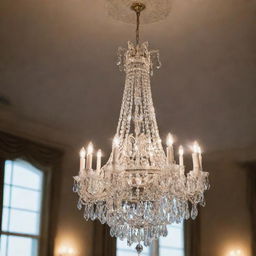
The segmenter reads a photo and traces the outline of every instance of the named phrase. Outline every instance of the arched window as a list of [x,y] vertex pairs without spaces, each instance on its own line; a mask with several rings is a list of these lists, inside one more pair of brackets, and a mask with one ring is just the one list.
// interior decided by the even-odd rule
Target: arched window
[[3,200],[2,211],[1,235],[0,252],[0,256],[35,256],[39,255],[39,247],[41,236],[41,230],[42,208],[44,184],[44,173],[27,162],[19,159],[12,161],[9,160],[5,161],[4,172]]

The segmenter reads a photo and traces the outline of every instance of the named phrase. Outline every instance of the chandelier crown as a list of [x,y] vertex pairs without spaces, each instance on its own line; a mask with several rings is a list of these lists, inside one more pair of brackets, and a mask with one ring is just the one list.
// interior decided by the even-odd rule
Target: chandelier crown
[[128,47],[127,49],[120,47],[118,49],[118,57],[117,66],[118,64],[120,71],[124,70],[126,72],[131,70],[138,69],[136,70],[142,69],[149,73],[153,76],[153,69],[155,68],[159,69],[161,67],[161,63],[159,57],[159,50],[149,50],[149,46],[148,42],[143,42],[142,44],[138,44],[136,45],[129,41],[128,43]]

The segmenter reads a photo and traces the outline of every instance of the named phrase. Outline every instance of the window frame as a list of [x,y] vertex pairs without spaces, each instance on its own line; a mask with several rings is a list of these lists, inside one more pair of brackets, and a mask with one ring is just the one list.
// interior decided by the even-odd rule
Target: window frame
[[[2,235],[28,238],[37,239],[38,243],[38,256],[46,256],[47,254],[46,249],[48,229],[49,205],[49,190],[47,184],[50,184],[50,176],[51,172],[50,171],[46,171],[21,158],[18,158],[14,159],[0,159],[0,170],[1,174],[0,179],[0,191],[1,189],[0,198],[0,209],[1,207],[0,218],[1,222],[0,225],[0,236]],[[12,232],[2,231],[2,218],[3,210],[4,204],[3,206],[4,186],[5,166],[5,162],[8,161],[14,161],[16,160],[21,160],[31,165],[36,168],[41,172],[43,176],[42,181],[41,200],[40,219],[40,231],[38,235],[26,234],[27,233],[24,234],[16,232]]]
[[[4,178],[3,173],[5,160],[10,160],[21,159],[31,164],[45,173],[44,186],[44,200],[41,204],[45,206],[42,210],[42,215],[40,216],[44,219],[42,221],[41,232],[42,232],[41,239],[39,246],[39,256],[54,256],[54,244],[57,231],[57,223],[58,211],[60,203],[59,197],[60,193],[62,174],[61,169],[64,152],[64,148],[50,146],[41,142],[37,142],[1,131],[0,132],[0,203],[1,207],[3,203],[3,186]],[[2,223],[2,207],[0,208],[0,220]]]

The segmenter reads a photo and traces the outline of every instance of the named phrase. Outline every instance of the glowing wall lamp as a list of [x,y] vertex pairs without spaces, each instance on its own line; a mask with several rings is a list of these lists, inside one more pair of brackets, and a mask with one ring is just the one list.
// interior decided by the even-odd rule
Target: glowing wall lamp
[[242,251],[238,249],[237,250],[233,250],[229,252],[228,256],[242,256]]
[[74,249],[70,247],[64,246],[60,248],[59,252],[59,256],[73,256],[77,255]]

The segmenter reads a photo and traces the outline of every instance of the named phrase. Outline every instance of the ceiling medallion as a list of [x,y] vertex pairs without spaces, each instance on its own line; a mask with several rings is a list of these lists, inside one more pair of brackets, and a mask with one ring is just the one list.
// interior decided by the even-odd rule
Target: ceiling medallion
[[109,224],[111,236],[126,240],[129,246],[136,242],[138,255],[142,252],[143,246],[149,246],[152,241],[168,234],[166,225],[176,222],[177,223],[190,218],[195,219],[198,213],[197,204],[205,206],[204,195],[205,190],[209,189],[208,172],[203,172],[201,149],[196,141],[192,148],[193,170],[185,172],[183,157],[183,147],[179,146],[179,160],[177,164],[174,155],[173,136],[168,133],[165,152],[159,134],[152,98],[150,84],[150,76],[155,68],[160,68],[159,50],[149,50],[147,42],[139,43],[140,12],[148,9],[146,4],[142,3],[131,3],[129,10],[134,10],[136,14],[136,44],[128,42],[128,49],[118,48],[118,59],[117,66],[126,73],[125,84],[119,119],[115,136],[113,140],[112,151],[106,164],[102,166],[101,161],[101,150],[96,151],[96,166],[93,170],[93,144],[89,144],[86,151],[83,147],[80,152],[80,168],[79,175],[74,178],[74,185],[73,190],[79,195],[78,210],[84,209],[84,218],[93,220],[98,219],[103,224]]

